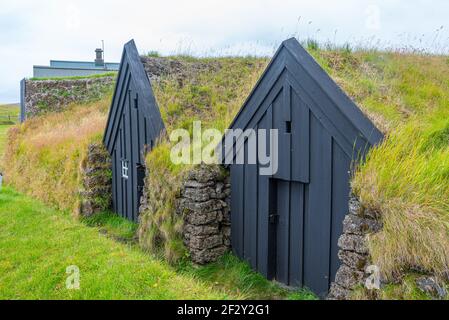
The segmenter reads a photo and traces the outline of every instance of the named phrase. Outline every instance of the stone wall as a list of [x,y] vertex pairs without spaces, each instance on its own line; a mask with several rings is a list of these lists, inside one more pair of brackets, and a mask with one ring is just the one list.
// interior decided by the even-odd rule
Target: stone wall
[[349,213],[345,218],[343,224],[343,232],[338,241],[339,250],[338,255],[341,265],[336,274],[334,283],[332,283],[328,297],[328,299],[335,299],[342,300],[349,299],[351,294],[351,290],[360,285],[363,285],[370,274],[366,273],[366,269],[370,264],[370,258],[367,243],[367,238],[369,234],[375,233],[380,231],[382,226],[377,213],[362,206],[361,203],[356,196],[352,195],[349,202]]
[[189,252],[193,262],[199,264],[203,264],[215,261],[229,249],[231,244],[230,237],[231,230],[230,221],[230,186],[229,177],[219,166],[210,166],[203,164],[189,172],[176,202],[176,209],[178,213],[183,215],[184,220],[183,233],[183,241]]
[[111,208],[112,200],[112,163],[108,152],[101,142],[95,142],[97,143],[92,143],[88,146],[87,155],[81,166],[82,174],[82,187],[80,191],[80,215],[85,216],[90,216],[94,214]]
[[50,112],[61,111],[68,105],[72,103],[84,103],[100,99],[108,93],[112,92],[115,81],[115,77],[109,76],[104,77],[99,77],[82,79],[50,80],[25,80],[25,118],[33,117],[45,113]]

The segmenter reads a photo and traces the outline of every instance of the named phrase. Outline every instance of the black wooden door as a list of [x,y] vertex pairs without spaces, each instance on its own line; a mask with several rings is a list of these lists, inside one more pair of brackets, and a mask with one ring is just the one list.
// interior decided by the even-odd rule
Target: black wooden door
[[304,219],[305,199],[304,194],[305,184],[297,182],[275,179],[271,179],[270,194],[270,203],[269,226],[270,230],[269,249],[270,277],[282,283],[292,286],[303,286],[303,251]]

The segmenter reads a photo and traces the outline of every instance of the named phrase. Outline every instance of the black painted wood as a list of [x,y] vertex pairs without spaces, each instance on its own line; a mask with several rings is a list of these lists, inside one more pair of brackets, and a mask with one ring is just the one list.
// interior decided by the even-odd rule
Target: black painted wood
[[366,118],[360,109],[356,105],[344,92],[330,77],[304,48],[299,43],[296,39],[292,38],[282,42],[285,47],[301,66],[305,69],[307,73],[319,86],[323,94],[327,95],[358,130],[361,136],[365,137],[371,145],[377,144],[383,137],[382,133],[378,130],[370,120]]
[[277,180],[276,183],[277,200],[276,213],[278,215],[276,225],[277,223],[276,246],[276,275],[275,279],[280,282],[287,284],[289,284],[289,241],[290,233],[289,235],[290,201],[290,182],[285,180]]
[[291,182],[290,199],[290,204],[289,243],[289,285],[297,287],[302,285],[303,271],[303,231],[304,227],[303,223],[304,219],[304,184],[296,182]]
[[[290,112],[291,105],[286,105],[285,101],[286,95],[284,92],[285,86],[283,89],[274,100],[272,103],[273,107],[273,121],[272,128],[278,129],[278,138],[279,154],[284,156],[279,159],[279,166],[276,174],[274,174],[274,177],[279,179],[290,180],[291,175],[290,166],[291,135],[291,133],[286,133],[286,123],[288,118],[290,118]],[[289,115],[288,117],[285,115]]]
[[310,121],[310,172],[309,195],[309,209],[306,215],[306,222],[304,227],[305,237],[305,255],[304,260],[305,264],[304,271],[305,286],[313,289],[317,294],[322,295],[327,292],[329,284],[329,267],[331,210],[332,164],[332,138],[322,127],[318,120],[312,115]]
[[[235,254],[248,261],[252,267],[270,279],[275,279],[288,285],[309,288],[322,297],[326,294],[339,266],[337,241],[342,231],[342,222],[348,210],[349,183],[351,162],[360,159],[370,147],[381,140],[382,135],[353,103],[293,38],[283,43],[232,123],[230,128],[243,130],[251,128],[277,129],[279,137],[279,170],[266,176],[260,175],[259,169],[263,166],[230,164],[231,178],[231,219],[232,243]],[[239,151],[244,152],[247,148],[247,141]]]
[[[244,212],[249,214],[244,214],[244,225],[246,226],[244,234],[244,255],[252,267],[256,269],[257,263],[257,214],[250,214],[257,211],[258,197],[257,182],[257,165],[251,164],[253,165],[245,165],[245,175],[244,192],[245,196],[244,201]],[[256,185],[252,183],[256,181]]]
[[309,183],[309,110],[308,106],[301,100],[295,90],[291,89],[292,95],[291,105],[292,119],[302,119],[299,121],[292,121],[291,154],[292,161],[291,172],[291,180],[305,183]]
[[[112,158],[113,164],[113,207],[115,212],[130,220],[138,221],[139,206],[142,193],[142,168],[145,152],[151,150],[155,142],[165,129],[148,77],[145,71],[133,40],[124,45],[120,68],[109,113],[103,141]],[[123,161],[128,165],[128,172],[127,177],[123,176],[122,171]]]
[[338,144],[333,139],[333,144],[332,148],[333,152],[332,173],[332,212],[331,235],[330,237],[331,245],[330,253],[331,251],[330,272],[329,270],[331,280],[335,278],[336,272],[340,264],[337,254],[338,250],[337,242],[339,237],[342,233],[343,229],[343,225],[338,221],[343,221],[345,216],[348,212],[349,208],[348,207],[350,188],[349,179],[350,181],[350,166],[351,162],[349,158]]
[[[257,188],[258,196],[257,233],[257,270],[267,277],[269,276],[268,270],[269,238],[269,220],[270,200],[268,196],[270,188],[270,178],[267,176],[260,176],[257,171],[257,185],[254,187]],[[272,125],[272,120],[271,107],[263,116],[259,124],[259,129],[270,129]],[[270,139],[267,134],[264,141],[258,139],[258,143],[260,144],[265,142],[267,146],[266,155],[268,152]],[[258,165],[258,171],[262,166]]]

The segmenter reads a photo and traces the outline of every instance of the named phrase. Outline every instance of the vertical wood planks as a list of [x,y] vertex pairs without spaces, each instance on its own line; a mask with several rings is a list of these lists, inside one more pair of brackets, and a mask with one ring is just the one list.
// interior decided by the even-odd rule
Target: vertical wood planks
[[330,239],[331,208],[332,164],[332,141],[331,137],[322,127],[318,120],[312,115],[310,118],[310,177],[308,207],[304,228],[305,238],[304,277],[305,281],[304,285],[315,290],[316,294],[323,294],[327,292],[329,279]]
[[[245,167],[244,188],[244,193],[245,197],[243,198],[244,204],[244,224],[246,227],[244,234],[244,256],[253,268],[257,268],[257,240],[258,236],[257,231],[258,189],[256,188],[258,180],[257,164],[248,164],[248,142],[245,145],[245,162],[244,169]],[[255,136],[251,138],[257,145],[257,137]]]
[[296,91],[292,89],[292,97],[291,101],[292,105],[291,109],[292,113],[292,134],[291,141],[292,145],[291,150],[292,165],[291,170],[291,180],[306,183],[309,183],[309,146],[310,142],[309,140],[310,126],[309,121],[310,117],[309,115],[310,111],[308,107],[299,97]]
[[[268,263],[269,222],[269,189],[270,177],[259,175],[258,171],[258,183],[257,187],[258,197],[257,224],[257,268],[264,276],[268,277]],[[272,117],[271,108],[269,108],[259,123],[259,129],[270,129],[272,125]],[[269,154],[269,146],[270,138],[268,134],[267,134],[264,141],[258,141],[258,143],[266,143],[266,154]],[[258,166],[260,169],[261,165]]]
[[302,286],[303,276],[303,233],[304,227],[303,223],[304,219],[304,184],[292,181],[290,191],[290,203],[289,242],[289,285],[297,287]]
[[342,222],[345,216],[349,211],[348,205],[350,189],[350,175],[349,173],[351,160],[349,158],[344,152],[335,140],[332,141],[333,146],[332,148],[333,152],[332,171],[332,220],[330,234],[330,256],[331,254],[330,263],[330,282],[334,281],[336,272],[340,264],[338,257],[338,248],[337,244],[339,236],[342,234],[343,227]]
[[277,215],[278,213],[276,244],[276,280],[288,284],[289,282],[289,247],[290,243],[289,239],[290,235],[289,233],[290,213],[290,181],[277,180]]

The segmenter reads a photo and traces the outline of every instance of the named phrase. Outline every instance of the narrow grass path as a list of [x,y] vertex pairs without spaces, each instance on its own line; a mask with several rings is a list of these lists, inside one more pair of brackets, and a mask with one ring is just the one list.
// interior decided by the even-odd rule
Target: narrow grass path
[[[159,261],[154,260],[137,249],[114,241],[99,233],[97,229],[75,221],[69,215],[50,209],[32,198],[17,193],[5,186],[0,193],[0,299],[205,299],[240,298],[236,296],[228,296],[209,287],[192,277],[177,274],[168,266]],[[66,267],[76,265],[80,271],[80,290],[66,289]]]

